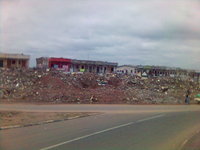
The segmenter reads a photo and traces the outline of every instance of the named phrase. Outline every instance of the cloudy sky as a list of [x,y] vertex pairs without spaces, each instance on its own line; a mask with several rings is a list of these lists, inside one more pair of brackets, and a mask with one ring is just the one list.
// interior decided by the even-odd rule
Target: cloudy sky
[[35,58],[42,56],[50,56],[83,59],[111,61],[117,62],[120,64],[133,64],[171,66],[200,70],[200,0],[110,0],[0,0],[0,52],[19,53],[23,53],[31,55],[31,66],[35,66]]

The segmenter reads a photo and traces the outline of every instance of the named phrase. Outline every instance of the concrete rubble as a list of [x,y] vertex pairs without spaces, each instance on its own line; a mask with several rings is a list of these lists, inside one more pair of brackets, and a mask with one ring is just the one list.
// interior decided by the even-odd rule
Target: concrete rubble
[[121,103],[126,104],[179,104],[184,103],[185,95],[188,88],[192,91],[192,95],[191,99],[194,99],[193,95],[197,95],[200,89],[199,84],[191,80],[183,80],[178,78],[162,77],[143,79],[137,76],[129,76],[113,74],[100,75],[89,73],[71,73],[73,74],[48,69],[46,70],[31,69],[27,70],[20,70],[0,69],[0,100],[4,102],[25,102],[48,103],[74,103],[78,104],[101,103],[110,103],[117,104]]

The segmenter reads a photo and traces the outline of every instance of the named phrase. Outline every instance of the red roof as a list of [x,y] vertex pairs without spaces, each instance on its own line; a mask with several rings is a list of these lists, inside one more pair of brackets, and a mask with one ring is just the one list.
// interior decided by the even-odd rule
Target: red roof
[[71,59],[62,58],[58,58],[53,57],[49,58],[49,61],[64,62],[71,62]]

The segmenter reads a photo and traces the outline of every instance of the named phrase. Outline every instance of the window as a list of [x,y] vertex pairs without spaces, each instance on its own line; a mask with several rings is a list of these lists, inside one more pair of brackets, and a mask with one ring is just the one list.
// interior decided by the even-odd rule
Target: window
[[12,64],[15,64],[17,62],[14,60],[12,60]]

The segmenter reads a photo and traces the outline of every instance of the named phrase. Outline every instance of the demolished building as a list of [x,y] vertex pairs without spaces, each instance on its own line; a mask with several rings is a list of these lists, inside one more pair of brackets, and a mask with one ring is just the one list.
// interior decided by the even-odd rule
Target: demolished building
[[67,72],[83,72],[100,73],[113,73],[115,72],[118,65],[118,63],[108,62],[104,61],[100,61],[82,60],[72,59],[64,58],[46,57],[41,57],[36,59],[37,67],[38,68],[51,68],[61,70],[63,70]]
[[141,75],[139,76],[143,76],[143,74],[147,75],[149,77],[179,77],[183,79],[194,78],[194,77],[199,79],[199,74],[193,70],[189,70],[173,67],[157,66],[144,66],[138,65],[140,66],[136,66],[136,72],[137,72]]
[[29,55],[19,54],[12,54],[4,53],[0,53],[0,68],[27,68],[29,67],[29,63],[30,57]]
[[122,65],[117,67],[117,71],[115,71],[119,74],[128,75],[135,75],[146,78],[151,77],[178,77],[184,79],[189,79],[189,78],[194,80],[200,82],[200,72],[198,71],[193,70],[189,70],[173,67],[158,66],[154,66],[146,65],[147,66],[140,65],[136,66],[130,65]]

